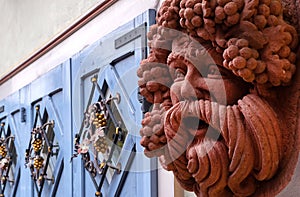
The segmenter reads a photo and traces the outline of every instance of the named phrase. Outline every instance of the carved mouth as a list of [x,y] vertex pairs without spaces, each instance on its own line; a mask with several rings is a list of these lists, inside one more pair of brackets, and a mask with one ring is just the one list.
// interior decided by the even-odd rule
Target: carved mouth
[[197,118],[198,117],[187,117],[183,119],[183,122],[184,126],[192,135],[197,136],[202,136],[204,137],[209,126],[209,124],[208,124],[202,120]]
[[197,118],[198,117],[187,117],[183,119],[183,121],[184,127],[194,136],[196,136],[202,138],[208,138],[212,139],[219,140],[222,138],[219,131],[211,127],[209,124],[202,120]]

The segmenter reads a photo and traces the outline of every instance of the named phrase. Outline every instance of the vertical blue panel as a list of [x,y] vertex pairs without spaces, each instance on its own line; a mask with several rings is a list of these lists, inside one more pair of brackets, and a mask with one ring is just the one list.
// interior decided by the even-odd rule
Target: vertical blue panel
[[[55,68],[18,91],[19,105],[26,109],[26,122],[20,123],[17,135],[17,138],[20,138],[20,148],[19,153],[22,166],[20,179],[20,183],[16,192],[17,196],[37,196],[37,192],[35,191],[29,168],[24,168],[25,156],[25,151],[28,147],[31,132],[33,125],[33,121],[35,113],[34,108],[37,104],[40,105],[40,110],[42,115],[47,112],[49,120],[54,120],[55,124],[54,128],[55,138],[54,145],[58,142],[59,148],[58,155],[52,157],[57,159],[51,159],[52,174],[55,182],[46,181],[43,188],[42,196],[66,196],[73,192],[71,184],[72,178],[72,169],[69,165],[69,160],[72,153],[71,120],[71,91],[70,87],[71,83],[71,69],[69,61],[68,61],[56,67]],[[13,116],[19,116],[18,112]],[[52,178],[48,173],[47,177]]]
[[[6,98],[0,101],[0,107],[5,105],[5,110],[0,113],[0,119],[5,119],[10,126],[12,132],[15,136],[15,144],[17,152],[17,165],[15,166],[16,178],[19,177],[19,184],[7,186],[6,196],[25,196],[37,196],[31,178],[30,170],[24,167],[25,159],[25,151],[28,146],[34,118],[34,106],[40,104],[42,114],[46,110],[50,120],[55,120],[55,138],[59,145],[59,152],[53,163],[53,169],[54,183],[46,182],[41,196],[64,196],[85,197],[94,196],[96,190],[89,176],[85,171],[80,157],[75,159],[70,164],[70,159],[73,153],[73,140],[81,125],[83,114],[88,103],[92,85],[89,78],[98,74],[98,84],[103,85],[105,80],[112,95],[121,94],[121,102],[116,106],[129,132],[118,160],[122,165],[122,170],[120,174],[114,173],[110,182],[106,180],[101,191],[106,196],[113,196],[119,191],[121,196],[155,196],[152,192],[151,185],[154,179],[151,180],[151,160],[145,157],[139,143],[140,139],[139,135],[140,123],[142,116],[137,96],[138,91],[136,71],[142,58],[146,55],[145,41],[142,45],[143,37],[138,37],[117,48],[115,46],[115,40],[147,22],[146,30],[154,22],[155,14],[154,10],[149,10],[101,39],[72,57],[70,61],[63,63]],[[92,102],[98,101],[99,93],[95,92],[92,96]],[[128,165],[128,171],[123,170]],[[24,114],[20,109],[25,109]],[[132,153],[133,148],[137,151]],[[20,120],[25,117],[25,121]]]
[[[101,191],[106,196],[114,196],[117,191],[122,196],[140,196],[141,193],[144,196],[155,196],[151,191],[151,160],[145,157],[142,149],[139,143],[140,139],[139,135],[140,123],[142,119],[141,106],[137,97],[138,92],[136,71],[142,58],[146,56],[147,49],[146,46],[145,34],[130,40],[130,36],[135,36],[134,34],[128,35],[134,28],[141,27],[144,23],[153,24],[155,20],[155,11],[149,10],[103,38],[99,41],[91,46],[85,49],[80,53],[75,55],[72,59],[72,75],[73,84],[72,101],[74,120],[74,132],[79,132],[81,122],[83,119],[83,113],[87,107],[92,85],[90,78],[96,74],[98,77],[98,83],[101,88],[104,83],[107,83],[109,91],[114,97],[118,92],[121,96],[121,100],[117,107],[122,118],[129,133],[127,137],[119,159],[123,169],[120,174],[114,174],[110,184],[106,180]],[[73,183],[73,187],[80,185],[84,188],[77,188],[77,192],[73,191],[73,196],[89,196],[93,196],[96,190],[89,176],[85,171],[79,158],[73,162],[73,175],[78,177]],[[115,49],[115,40],[121,37],[127,34],[129,41]],[[98,101],[99,93],[93,92],[91,98],[92,103]],[[129,171],[124,173],[124,166],[130,166]],[[138,153],[131,154],[134,146]],[[132,160],[131,165],[127,165],[130,156]],[[146,25],[146,29],[150,28]]]
[[25,146],[24,143],[24,139],[26,139],[24,134],[24,130],[28,129],[27,118],[28,115],[25,110],[24,116],[25,114],[25,122],[21,120],[21,108],[27,109],[25,103],[27,94],[28,86],[25,86],[23,91],[21,90],[7,97],[0,102],[0,106],[4,106],[5,111],[0,114],[0,120],[3,116],[7,117],[2,121],[6,123],[6,129],[10,128],[11,134],[15,136],[14,144],[16,149],[17,156],[13,154],[13,157],[16,157],[16,164],[13,168],[14,178],[14,183],[6,185],[5,192],[6,196],[13,196],[17,194],[20,196],[31,196],[31,190],[27,183],[30,183],[30,176],[23,176],[27,173],[23,173],[24,163],[24,156],[23,151]]

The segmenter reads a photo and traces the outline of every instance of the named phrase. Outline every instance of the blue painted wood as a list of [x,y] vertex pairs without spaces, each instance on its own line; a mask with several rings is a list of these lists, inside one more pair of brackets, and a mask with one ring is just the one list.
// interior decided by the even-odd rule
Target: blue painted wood
[[[123,171],[119,174],[113,173],[111,181],[105,180],[102,191],[105,197],[113,196],[118,190],[126,173],[123,169],[130,164],[129,159],[133,158],[127,177],[121,190],[120,196],[154,196],[150,184],[158,184],[151,179],[151,160],[145,157],[142,148],[139,143],[139,131],[142,118],[141,107],[137,97],[137,82],[136,71],[142,58],[146,55],[147,50],[140,36],[116,50],[114,41],[135,28],[147,23],[146,29],[154,23],[155,15],[154,10],[149,10],[109,34],[73,56],[73,57],[14,93],[0,101],[0,106],[4,106],[4,111],[0,113],[0,120],[6,122],[15,138],[15,143],[17,154],[17,160],[15,168],[15,177],[19,177],[19,184],[10,185],[6,189],[6,196],[12,196],[14,192],[17,197],[37,196],[30,174],[30,170],[24,167],[25,159],[25,152],[29,142],[34,119],[36,105],[40,105],[41,113],[47,112],[49,120],[55,120],[55,138],[59,144],[59,152],[53,164],[53,175],[56,179],[53,184],[46,182],[42,193],[42,197],[55,196],[89,197],[94,195],[96,190],[89,176],[85,171],[80,157],[75,159],[70,164],[70,159],[73,153],[73,140],[81,125],[83,118],[83,113],[88,103],[89,94],[92,89],[91,77],[98,74],[98,83],[101,87],[106,81],[111,95],[121,94],[121,100],[117,107],[126,127],[129,132],[118,160],[121,164]],[[91,98],[93,102],[97,101],[99,94],[96,90]],[[25,109],[25,121],[21,121],[21,108]],[[132,153],[133,148],[137,149],[136,153]],[[126,58],[118,59],[124,56]]]
[[[137,93],[138,92],[137,83],[136,71],[142,58],[145,56],[146,51],[145,44],[141,44],[142,38],[140,37],[115,50],[114,42],[116,39],[135,28],[145,23],[149,24],[153,24],[155,16],[155,11],[149,10],[103,38],[93,45],[85,49],[80,53],[75,55],[72,59],[72,67],[73,85],[72,90],[74,90],[72,99],[73,105],[73,114],[78,113],[82,115],[87,105],[92,85],[90,78],[98,74],[98,83],[101,88],[105,81],[108,86],[109,90],[112,95],[121,94],[121,100],[117,107],[120,114],[129,132],[119,158],[119,161],[124,169],[128,161],[132,149],[135,145],[138,149],[121,192],[121,196],[139,196],[143,193],[143,196],[155,196],[151,194],[151,184],[150,165],[151,161],[144,156],[143,151],[139,144],[140,137],[139,136],[140,123],[142,118],[140,102],[138,102]],[[96,191],[88,174],[81,168],[82,171],[79,171],[81,163],[77,158],[74,163],[73,174],[77,174],[77,177],[81,177],[81,181],[77,179],[73,184],[76,185],[81,184],[84,188],[79,189],[81,196],[93,196]],[[107,181],[103,184],[102,193],[107,197],[114,196],[117,189],[120,185],[124,170],[119,174],[114,174],[110,183]],[[83,117],[77,114],[73,116],[75,120],[74,127],[78,131]],[[99,93],[93,92],[92,102],[96,102],[99,97]],[[73,196],[79,196],[74,191]],[[120,60],[123,55],[127,57]]]
[[[33,124],[34,112],[34,108],[36,105],[40,105],[42,115],[47,110],[49,120],[55,120],[55,125],[54,130],[56,139],[61,147],[55,163],[53,161],[53,176],[56,178],[60,177],[60,180],[56,179],[54,184],[46,182],[41,196],[69,196],[73,189],[71,183],[73,178],[71,165],[68,166],[70,157],[72,153],[72,141],[71,132],[72,128],[71,105],[71,69],[70,62],[67,61],[19,90],[15,93],[0,101],[0,105],[5,105],[5,111],[0,114],[0,119],[6,116],[5,120],[10,127],[12,132],[15,136],[15,144],[17,151],[17,164],[14,171],[16,172],[15,177],[19,177],[19,183],[6,188],[6,196],[37,196],[37,195],[32,182],[29,169],[24,167],[25,159],[25,150],[28,146],[28,145]],[[25,122],[21,120],[21,108],[25,109]],[[16,195],[12,195],[14,191]]]
[[[72,181],[72,170],[71,166],[68,166],[70,157],[72,153],[71,146],[72,146],[71,129],[71,102],[70,104],[71,96],[70,84],[71,80],[70,62],[66,60],[66,62],[56,67],[45,75],[34,81],[29,86],[28,111],[31,111],[31,120],[30,125],[32,130],[34,110],[35,106],[39,105],[42,116],[46,112],[48,115],[48,120],[54,120],[55,124],[54,129],[55,137],[54,144],[58,143],[59,147],[58,155],[50,159],[52,171],[52,175],[54,179],[54,183],[46,181],[42,192],[42,196],[68,196],[72,191],[71,183]],[[38,195],[32,186],[34,196]],[[51,178],[50,173],[47,177]],[[29,134],[28,139],[29,141]]]
[[[15,180],[13,185],[9,184],[5,191],[5,196],[13,196],[14,191],[18,196],[31,196],[31,191],[29,186],[28,188],[28,183],[30,183],[30,176],[22,176],[27,173],[22,173],[22,168],[24,168],[24,156],[23,152],[24,148],[24,143],[23,143],[26,138],[23,131],[27,128],[28,124],[25,122],[21,122],[20,108],[26,106],[24,105],[25,97],[25,93],[28,87],[26,86],[23,91],[21,90],[11,95],[0,101],[0,105],[5,106],[5,111],[2,113],[0,115],[1,122],[5,122],[5,127],[6,131],[10,126],[11,134],[15,136],[14,142],[17,154],[16,160],[16,164],[13,169],[14,175]],[[26,112],[26,116],[28,115]]]

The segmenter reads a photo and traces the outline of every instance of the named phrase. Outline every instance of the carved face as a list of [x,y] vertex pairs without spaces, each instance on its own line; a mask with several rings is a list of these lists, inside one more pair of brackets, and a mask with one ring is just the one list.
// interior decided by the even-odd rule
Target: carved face
[[[142,62],[137,74],[141,78],[139,82],[141,94],[150,102],[154,104],[153,110],[145,114],[140,133],[142,137],[141,145],[145,147],[145,154],[150,157],[158,156],[165,169],[172,171],[180,184],[186,190],[193,191],[199,196],[246,196],[267,194],[274,195],[282,189],[283,179],[277,174],[286,173],[283,169],[287,166],[291,152],[289,137],[295,133],[295,118],[287,118],[285,112],[293,114],[297,111],[297,98],[290,99],[287,85],[291,85],[291,79],[296,70],[295,64],[296,60],[295,50],[298,43],[296,30],[282,20],[282,9],[280,1],[217,1],[213,3],[199,0],[166,0],[159,11],[157,19],[158,24],[153,26],[148,36],[150,42],[151,52],[148,58]],[[297,81],[289,91],[297,91]],[[274,182],[278,189],[271,189]],[[184,36],[174,30],[179,30]],[[290,120],[291,126],[286,122]]]
[[249,85],[234,75],[229,71],[214,61],[213,57],[210,56],[210,54],[205,54],[201,59],[198,64],[195,65],[187,60],[181,58],[175,59],[169,63],[170,72],[174,82],[173,83],[170,88],[171,94],[171,99],[173,105],[183,100],[196,100],[203,99],[212,101],[217,102],[221,104],[227,104],[231,105],[236,103],[238,99],[239,99],[249,91]]
[[[174,82],[170,88],[170,96],[173,106],[165,112],[164,131],[168,142],[167,149],[170,158],[172,167],[175,175],[183,187],[194,192],[199,195],[236,195],[248,196],[255,192],[254,179],[266,180],[272,177],[277,170],[281,151],[281,136],[277,118],[269,105],[263,100],[257,96],[249,93],[249,84],[239,79],[223,67],[216,64],[218,57],[206,55],[198,56],[199,61],[194,64],[181,56],[171,53],[168,58],[168,65]],[[274,130],[267,131],[270,127]],[[211,183],[214,178],[215,182]]]

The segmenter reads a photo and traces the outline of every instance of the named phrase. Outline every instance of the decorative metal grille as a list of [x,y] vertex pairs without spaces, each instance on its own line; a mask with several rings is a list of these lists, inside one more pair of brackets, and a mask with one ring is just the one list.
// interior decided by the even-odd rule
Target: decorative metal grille
[[59,150],[59,144],[54,144],[54,133],[53,129],[55,124],[53,120],[46,122],[47,113],[42,119],[40,111],[40,107],[38,104],[35,108],[36,112],[32,132],[31,130],[31,135],[29,143],[25,155],[25,166],[30,169],[32,179],[34,183],[35,188],[39,196],[41,196],[44,187],[45,181],[49,181],[52,184],[54,184],[54,177],[50,174],[51,170],[50,167],[51,157],[57,155]]
[[5,189],[8,182],[14,184],[14,180],[12,178],[14,177],[10,177],[10,172],[13,162],[15,156],[16,158],[14,143],[14,137],[10,132],[5,130],[5,123],[1,123],[0,134],[0,176],[1,180],[0,189],[0,196],[4,196]]
[[[96,189],[95,196],[103,196],[101,189],[107,174],[109,170],[115,170],[119,175],[122,167],[120,163],[115,164],[112,160],[114,152],[118,146],[120,147],[123,142],[126,135],[126,129],[121,129],[121,125],[124,125],[119,121],[117,121],[116,116],[120,116],[111,108],[113,107],[112,100],[116,100],[118,104],[120,101],[120,95],[118,94],[114,97],[106,98],[97,81],[97,77],[95,75],[91,80],[93,84],[88,106],[85,114],[85,118],[81,127],[80,132],[76,134],[74,142],[75,142],[74,149],[75,152],[71,158],[71,160],[79,155],[81,155],[85,168],[90,175]],[[89,105],[95,88],[97,88],[100,95],[98,102]],[[110,139],[108,135],[113,128],[115,131]],[[97,182],[97,176],[101,180]],[[111,141],[110,145],[107,144]],[[99,155],[102,155],[101,159]]]

